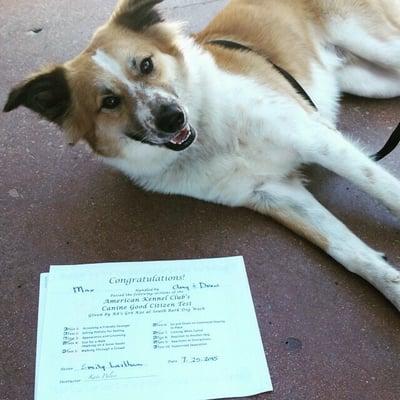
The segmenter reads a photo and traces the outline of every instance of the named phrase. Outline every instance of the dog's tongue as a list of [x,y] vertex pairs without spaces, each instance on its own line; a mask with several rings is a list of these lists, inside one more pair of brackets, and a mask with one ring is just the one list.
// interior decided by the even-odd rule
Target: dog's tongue
[[190,133],[188,128],[183,128],[173,139],[169,140],[174,144],[182,144],[188,138],[189,134]]

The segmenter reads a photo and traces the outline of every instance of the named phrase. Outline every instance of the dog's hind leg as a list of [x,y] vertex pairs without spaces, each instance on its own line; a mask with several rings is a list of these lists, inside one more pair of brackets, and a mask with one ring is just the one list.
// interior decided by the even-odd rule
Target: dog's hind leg
[[400,18],[394,18],[400,14],[400,2],[391,2],[387,0],[375,4],[364,1],[355,4],[348,2],[342,13],[338,12],[329,18],[326,23],[327,41],[336,46],[343,53],[344,59],[343,67],[338,70],[338,76],[342,91],[361,96],[383,98],[400,96]]
[[[371,9],[354,12],[349,11],[346,15],[332,17],[327,22],[327,36],[329,41],[333,44],[359,57],[382,66],[395,69],[400,70],[400,26],[389,20],[385,14],[371,8]],[[400,14],[400,2],[396,12]]]
[[399,71],[378,65],[357,57],[351,56],[336,73],[341,91],[347,93],[359,96],[373,98],[390,98],[400,96],[400,68]]
[[257,211],[270,216],[284,225],[317,245],[350,271],[362,277],[374,286],[400,310],[400,272],[387,263],[382,253],[377,252],[369,247],[357,237],[342,223],[337,219],[326,209],[296,180],[282,182],[270,182],[258,187],[253,193],[247,206]]

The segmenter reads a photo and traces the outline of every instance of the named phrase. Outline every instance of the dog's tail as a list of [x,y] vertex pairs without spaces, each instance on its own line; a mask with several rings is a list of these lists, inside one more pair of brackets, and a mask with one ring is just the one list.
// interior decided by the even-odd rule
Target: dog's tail
[[400,122],[389,138],[383,147],[379,151],[369,157],[374,161],[378,161],[382,159],[392,152],[395,148],[400,142]]

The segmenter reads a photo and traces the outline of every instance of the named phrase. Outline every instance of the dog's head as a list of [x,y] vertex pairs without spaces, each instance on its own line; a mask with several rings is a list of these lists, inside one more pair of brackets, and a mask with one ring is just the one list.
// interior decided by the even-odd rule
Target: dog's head
[[121,157],[126,148],[132,146],[151,146],[155,151],[168,149],[178,151],[186,149],[194,140],[195,133],[188,120],[187,111],[179,98],[179,82],[186,72],[184,59],[178,45],[179,33],[175,26],[163,22],[155,6],[163,0],[121,0],[109,21],[95,33],[88,47],[78,56],[62,65],[53,66],[32,76],[14,88],[9,95],[4,111],[8,112],[22,105],[27,107],[60,126],[66,133],[73,144],[81,139],[86,140],[96,153],[106,157]]

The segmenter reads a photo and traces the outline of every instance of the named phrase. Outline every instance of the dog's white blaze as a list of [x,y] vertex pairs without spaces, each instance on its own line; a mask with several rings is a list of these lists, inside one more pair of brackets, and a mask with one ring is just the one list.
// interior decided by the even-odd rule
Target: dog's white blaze
[[171,95],[167,94],[163,90],[149,87],[144,87],[129,80],[118,62],[112,57],[102,50],[98,49],[92,59],[97,65],[127,87],[131,94],[135,94],[139,91],[145,96],[145,100],[137,100],[137,104],[135,112],[141,124],[148,129],[155,129],[153,121],[154,118],[149,106],[149,103],[163,100],[172,102],[174,100]]
[[98,49],[92,59],[102,69],[110,74],[120,82],[125,85],[132,94],[137,94],[139,90],[144,96],[145,100],[137,100],[136,114],[140,122],[146,127],[152,129],[156,128],[152,122],[154,119],[148,103],[159,101],[171,102],[177,101],[175,98],[161,89],[143,86],[129,80],[118,62],[112,57],[102,50]]
[[122,69],[120,65],[117,61],[102,50],[98,49],[95,54],[92,58],[95,63],[101,68],[105,71],[109,73],[119,80],[120,82],[124,84],[130,88],[135,86],[126,76]]
[[110,74],[128,87],[132,92],[139,90],[143,92],[146,96],[147,100],[151,101],[157,98],[170,100],[173,97],[161,89],[149,87],[146,87],[128,79],[121,66],[115,59],[102,50],[98,49],[95,54],[92,58],[95,63],[102,69]]
[[[98,49],[95,54],[92,58],[95,63],[102,69],[110,74],[120,82],[124,84],[130,91],[132,94],[133,90],[138,90],[138,85],[136,85],[129,80],[124,73],[119,63],[113,58],[102,50]],[[139,120],[143,126],[147,128],[151,128],[152,114],[146,102],[142,101],[137,101],[136,114]],[[147,88],[146,93],[149,101],[151,101],[155,94],[153,90]]]

